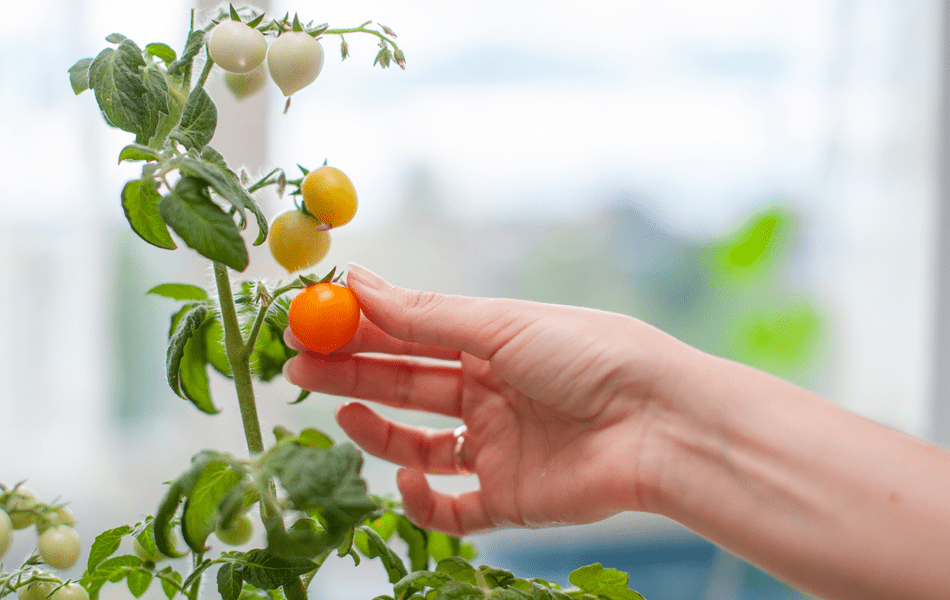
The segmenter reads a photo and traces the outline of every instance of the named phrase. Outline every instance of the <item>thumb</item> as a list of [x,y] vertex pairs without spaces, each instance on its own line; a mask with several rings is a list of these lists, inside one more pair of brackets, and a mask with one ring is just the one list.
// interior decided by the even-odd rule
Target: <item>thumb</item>
[[401,340],[458,350],[482,359],[489,359],[516,334],[538,318],[536,311],[527,310],[529,302],[503,299],[477,298],[432,293],[395,287],[365,267],[350,262],[347,283],[358,299],[365,316],[386,333]]

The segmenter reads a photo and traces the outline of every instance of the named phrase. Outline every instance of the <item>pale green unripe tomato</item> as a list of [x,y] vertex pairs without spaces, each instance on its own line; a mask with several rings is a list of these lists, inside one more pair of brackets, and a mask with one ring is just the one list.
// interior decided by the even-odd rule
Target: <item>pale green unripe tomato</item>
[[15,489],[16,496],[9,501],[7,507],[13,528],[19,530],[29,527],[37,522],[37,516],[33,510],[41,503],[36,493],[32,489],[22,486],[20,486]]
[[0,509],[0,557],[2,557],[12,542],[13,530],[12,522],[8,514],[4,510]]
[[89,600],[89,595],[86,589],[78,583],[70,583],[57,589],[52,595],[49,600]]
[[53,590],[56,584],[46,581],[36,581],[27,585],[17,588],[17,592],[18,600],[48,600],[49,595]]
[[271,77],[281,90],[285,96],[289,96],[310,84],[316,79],[322,69],[324,58],[322,46],[316,39],[304,32],[291,32],[282,33],[271,45],[267,53],[268,67]]
[[255,94],[263,88],[268,80],[268,76],[265,64],[263,62],[257,68],[247,73],[233,73],[229,72],[225,73],[225,83],[237,100],[242,100]]
[[231,73],[247,73],[252,71],[262,64],[267,54],[267,45],[264,35],[259,31],[239,21],[228,20],[220,22],[212,31],[208,44],[208,50],[213,60],[224,70]]
[[219,528],[215,533],[218,538],[225,544],[233,546],[240,546],[250,541],[254,530],[253,523],[250,517],[246,513],[235,517],[227,528]]
[[81,551],[81,542],[78,534],[72,527],[65,525],[59,525],[46,530],[39,536],[38,547],[42,559],[49,565],[57,569],[67,569],[73,566],[77,561]]

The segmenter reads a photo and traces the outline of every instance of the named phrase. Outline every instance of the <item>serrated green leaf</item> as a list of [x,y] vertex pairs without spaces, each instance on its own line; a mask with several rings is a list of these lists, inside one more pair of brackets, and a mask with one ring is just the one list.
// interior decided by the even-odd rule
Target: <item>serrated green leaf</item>
[[376,531],[366,525],[358,527],[358,532],[366,536],[366,545],[367,549],[366,556],[370,558],[380,558],[388,574],[390,583],[396,584],[406,577],[408,572],[402,560],[385,542]]
[[130,40],[124,39],[116,49],[106,48],[94,59],[89,68],[88,76],[89,87],[94,90],[98,105],[110,124],[130,133],[139,134],[142,123],[146,120],[148,107],[145,98],[147,91],[142,79],[141,70],[146,64],[142,56],[141,50]]
[[243,588],[243,579],[236,568],[234,563],[226,563],[222,565],[217,574],[217,587],[222,600],[238,600]]
[[243,580],[262,590],[269,590],[278,588],[294,577],[298,577],[320,567],[314,561],[303,558],[290,558],[277,556],[264,550],[251,550],[236,560],[234,564]]
[[410,561],[410,571],[416,571],[427,570],[429,565],[428,562],[429,556],[427,531],[415,525],[402,515],[397,521],[397,532],[400,538],[404,540],[408,547],[408,554]]
[[238,271],[242,271],[248,266],[249,256],[240,233],[229,215],[211,200],[206,181],[186,175],[181,178],[172,193],[164,197],[159,205],[159,213],[163,221],[169,226],[191,247],[207,258],[224,264]]
[[202,304],[184,306],[173,319],[175,329],[169,340],[166,361],[167,378],[170,386],[179,396],[192,402],[200,410],[213,415],[219,411],[211,402],[210,395],[202,393],[200,375],[195,371],[200,370],[204,375],[204,384],[207,385],[207,376],[204,372],[205,361],[202,356],[204,348],[204,339],[194,335],[202,326],[208,313],[207,307]]
[[453,579],[474,585],[478,585],[478,579],[476,573],[476,568],[471,565],[467,562],[459,557],[449,557],[441,561],[437,564],[436,571],[444,573]]
[[205,559],[194,569],[182,583],[182,587],[189,590],[203,575],[203,573],[215,563],[210,559]]
[[201,49],[204,42],[205,32],[201,30],[197,30],[190,33],[184,50],[181,57],[177,60],[169,65],[167,70],[169,74],[183,77],[190,73],[194,58]]
[[190,94],[183,108],[180,123],[170,132],[169,137],[179,142],[190,150],[199,150],[205,147],[213,137],[217,123],[217,110],[214,103],[203,87],[195,87]]
[[[178,588],[164,578],[160,579],[164,593],[170,600],[174,600],[175,596],[177,596],[179,592]],[[169,566],[162,569],[161,573],[181,585],[182,579],[182,575],[174,570]]]
[[251,366],[253,374],[258,380],[266,382],[281,374],[284,363],[298,353],[288,347],[283,340],[282,331],[276,329],[267,324],[260,330],[251,359]]
[[145,51],[150,54],[162,60],[167,65],[173,63],[177,58],[177,54],[172,48],[165,44],[161,43],[150,43],[145,46]]
[[[212,462],[204,468],[187,497],[182,515],[182,532],[186,542],[195,553],[203,552],[207,537],[216,530],[220,522],[219,505],[222,500],[243,478],[243,471],[236,471],[231,464],[220,462]],[[243,492],[239,498],[243,499]]]
[[259,234],[253,245],[260,245],[266,237],[268,229],[267,219],[260,208],[242,185],[238,176],[228,168],[223,159],[215,160],[221,155],[209,147],[204,147],[203,157],[207,162],[200,161],[185,157],[180,157],[171,161],[171,166],[177,167],[183,172],[206,181],[216,193],[230,203],[240,213],[242,224],[245,219],[244,212],[249,209],[255,216]]
[[126,525],[105,531],[96,537],[90,549],[87,561],[87,573],[94,571],[98,565],[111,556],[117,551],[120,545],[122,538],[132,532],[132,528]]
[[362,465],[362,454],[351,444],[343,444],[327,448],[304,447],[293,443],[285,443],[269,453],[263,466],[266,471],[279,478],[288,495],[288,499],[297,510],[318,511],[324,519],[341,528],[351,527],[363,521],[369,513],[379,507],[367,493],[365,481],[359,476]]
[[157,183],[151,179],[141,179],[128,182],[123,189],[122,196],[122,208],[129,223],[135,233],[148,243],[163,249],[173,249],[177,247],[159,213],[158,207],[162,197],[157,191]]
[[143,80],[146,90],[145,100],[146,112],[137,135],[137,142],[144,145],[150,143],[162,122],[162,117],[172,113],[174,102],[169,92],[164,72],[154,66],[149,66],[144,69]]
[[139,543],[148,555],[154,555],[159,552],[154,541],[152,526],[152,518],[148,517],[144,523],[134,531],[132,535]]
[[118,163],[120,163],[126,160],[139,161],[158,161],[162,159],[161,153],[150,147],[134,143],[123,148],[120,152]]
[[83,575],[81,582],[89,594],[91,600],[96,600],[103,585],[107,582],[119,582],[133,569],[140,567],[143,561],[136,556],[124,555],[111,558],[99,564],[95,570],[90,571]]
[[93,61],[93,58],[84,58],[76,62],[69,70],[70,84],[75,94],[77,95],[89,89],[89,68]]
[[507,587],[515,580],[514,574],[510,571],[485,565],[481,565],[479,568],[483,577],[490,588]]
[[191,284],[175,283],[167,283],[155,286],[146,292],[147,295],[156,295],[180,301],[203,301],[208,299],[208,295],[205,289]]
[[431,571],[422,571],[409,574],[394,584],[394,592],[397,598],[404,598],[415,592],[420,592],[428,588],[438,589],[453,580],[449,576],[443,573]]
[[629,575],[613,568],[604,568],[600,562],[574,570],[569,576],[569,581],[583,592],[609,600],[644,600],[640,594],[628,588]]
[[131,594],[136,598],[141,597],[147,590],[151,583],[154,575],[150,572],[142,570],[130,570],[126,578],[127,586]]

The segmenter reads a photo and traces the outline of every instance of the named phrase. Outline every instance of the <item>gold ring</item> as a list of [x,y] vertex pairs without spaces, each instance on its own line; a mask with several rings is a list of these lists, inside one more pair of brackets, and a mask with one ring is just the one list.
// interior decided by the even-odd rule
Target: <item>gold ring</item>
[[453,457],[454,455],[454,465],[457,472],[458,473],[464,476],[470,475],[471,471],[467,467],[463,454],[465,439],[465,435],[467,432],[467,426],[463,424],[455,429],[453,433],[455,440]]

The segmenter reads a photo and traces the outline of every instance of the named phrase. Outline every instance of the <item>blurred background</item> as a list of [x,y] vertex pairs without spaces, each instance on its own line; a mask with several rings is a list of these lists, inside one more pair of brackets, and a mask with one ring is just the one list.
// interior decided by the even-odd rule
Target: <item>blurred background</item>
[[[395,29],[408,69],[372,67],[377,47],[370,36],[347,36],[351,57],[342,63],[337,39],[324,40],[327,59],[318,81],[295,96],[287,115],[278,89],[237,103],[215,72],[209,87],[220,111],[214,147],[253,174],[329,162],[347,172],[359,191],[360,210],[355,221],[335,233],[326,269],[358,261],[398,285],[447,293],[514,297],[600,308],[635,315],[704,350],[733,358],[786,377],[857,413],[917,436],[936,439],[949,423],[940,384],[939,314],[941,219],[942,80],[946,66],[944,1],[836,0],[766,3],[749,0],[423,2],[271,0],[267,12],[350,28],[370,19]],[[211,386],[223,414],[207,417],[173,394],[164,381],[164,347],[173,303],[144,293],[161,282],[212,283],[207,264],[186,248],[171,253],[141,243],[124,220],[119,203],[121,187],[140,167],[115,163],[130,135],[104,126],[91,93],[73,96],[66,71],[79,58],[96,56],[111,32],[182,48],[193,2],[112,0],[37,0],[4,7],[7,26],[0,43],[0,479],[9,486],[24,479],[45,500],[69,500],[86,543],[100,531],[152,515],[165,481],[177,476],[193,453],[207,446],[246,455],[228,381],[216,379]],[[667,520],[628,513],[597,525],[536,531],[504,531],[473,538],[482,562],[565,583],[569,570],[596,561],[631,573],[630,585],[651,600],[797,598],[805,597]],[[341,399],[314,395],[302,405],[288,406],[297,391],[282,379],[259,388],[263,428],[316,426],[342,439],[330,415]],[[369,598],[388,591],[378,560],[353,568],[341,560],[327,565],[310,588],[327,598]],[[368,457],[365,475],[375,493],[396,492],[393,467]],[[287,277],[263,248],[255,248],[246,279]],[[20,534],[6,558],[11,564],[30,552],[34,539]],[[270,191],[259,199],[269,216],[292,205]],[[435,477],[432,484],[446,490],[469,489],[476,481]],[[398,414],[399,419],[438,427],[455,425],[426,415]],[[128,597],[128,591],[113,585],[102,597]]]

